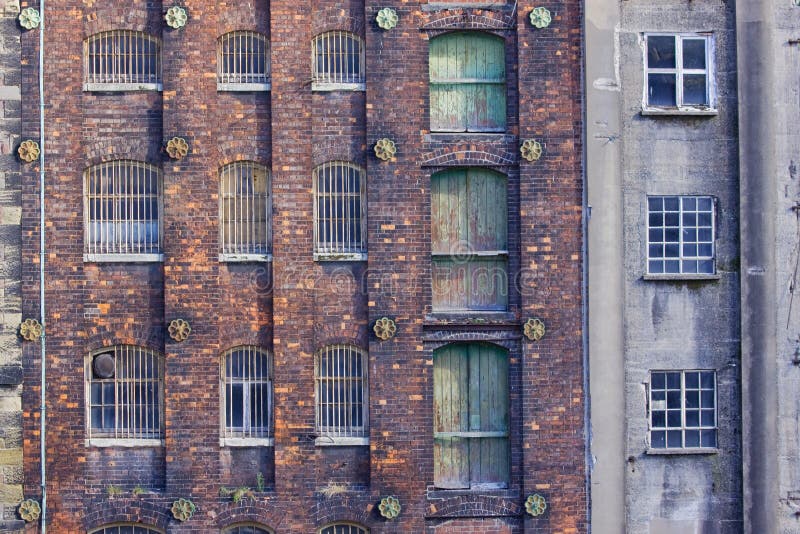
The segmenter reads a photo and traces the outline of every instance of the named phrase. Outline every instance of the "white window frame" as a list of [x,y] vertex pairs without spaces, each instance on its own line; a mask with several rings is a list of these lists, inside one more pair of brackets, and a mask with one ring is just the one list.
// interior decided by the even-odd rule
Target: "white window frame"
[[[318,261],[367,261],[367,202],[366,198],[367,188],[367,172],[359,166],[347,161],[330,161],[316,167],[313,172],[313,183],[314,203],[313,207],[314,225],[314,245],[313,260]],[[336,235],[339,229],[338,222],[343,221],[343,225],[350,229],[350,221],[356,218],[349,211],[350,202],[343,201],[339,206],[335,200],[352,198],[358,195],[360,212],[358,224],[361,238],[357,239],[347,230],[343,230],[343,235]],[[331,176],[336,176],[337,173],[346,174],[351,172],[357,173],[359,182],[359,191],[334,191],[336,185]],[[344,213],[334,213],[335,217],[328,219],[328,224],[320,225],[320,203],[326,200],[329,213],[335,212],[340,206]],[[327,191],[321,191],[319,186],[320,174],[328,172]]]
[[221,534],[238,534],[242,531],[238,530],[245,527],[247,527],[257,530],[259,534],[274,534],[273,530],[260,524],[248,522],[246,523],[239,523],[228,526],[222,529]]
[[[84,40],[84,78],[83,91],[109,92],[132,91],[162,91],[162,43],[160,39],[145,32],[128,30],[112,30],[93,34]],[[113,58],[112,72],[103,72],[103,68],[98,69],[102,72],[94,72],[92,64],[95,58],[92,45],[98,41],[107,40],[114,48],[119,47],[119,39],[127,41],[129,48],[132,43],[137,43],[136,51],[123,55],[117,52],[111,54]],[[135,72],[135,66],[137,59],[145,56],[144,52],[138,50],[138,38],[155,48],[155,53],[147,56],[155,55],[155,73]],[[118,72],[125,69],[127,72]],[[124,63],[126,67],[120,67]]]
[[[643,61],[644,69],[642,111],[642,115],[672,115],[676,114],[689,115],[714,115],[718,114],[717,103],[714,52],[715,41],[713,33],[709,32],[685,33],[663,32],[649,32],[644,34],[642,40],[644,57]],[[674,74],[676,78],[676,106],[661,106],[649,103],[648,91],[650,74]],[[648,64],[648,37],[673,37],[675,41],[675,68],[650,68]],[[690,74],[704,74],[706,78],[706,89],[707,105],[683,105],[683,76]],[[683,69],[683,44],[684,40],[705,40],[706,69]]]
[[[317,34],[312,40],[311,52],[312,70],[312,91],[362,91],[366,90],[365,77],[366,62],[365,57],[365,43],[363,38],[349,31],[334,30]],[[328,57],[333,54],[342,55],[342,46],[348,39],[352,39],[358,45],[358,73],[336,72],[331,72],[333,62],[326,60],[329,68],[320,70],[317,58],[317,48],[323,43],[327,45]]]
[[[163,178],[160,168],[144,162],[131,160],[113,160],[87,168],[84,175],[84,262],[154,262],[163,261]],[[121,186],[123,179],[132,176],[148,181],[148,187],[155,188],[155,193],[137,192],[138,182],[129,189]],[[155,240],[141,236],[151,234],[151,224],[156,224]],[[151,202],[155,201],[156,218],[152,218]],[[120,214],[126,212],[133,214],[124,218]]]
[[[270,446],[274,445],[273,428],[274,418],[273,387],[273,364],[271,352],[256,346],[246,345],[232,348],[226,351],[221,358],[220,381],[221,385],[220,390],[221,394],[220,403],[221,412],[220,423],[221,437],[220,446]],[[226,416],[229,408],[228,397],[228,385],[242,385],[242,401],[243,407],[242,414],[243,424],[241,429],[234,429],[226,424]],[[253,420],[254,416],[250,408],[253,392],[251,386],[262,386],[260,394],[266,396],[266,413],[261,415],[261,425],[255,425]],[[237,352],[244,353],[247,372],[247,376],[229,379],[227,375],[230,367],[229,359]],[[267,358],[267,376],[262,376],[256,362],[256,358]]]
[[[164,356],[158,352],[137,345],[116,345],[93,351],[85,357],[85,395],[87,446],[103,447],[108,446],[126,447],[159,446],[163,445],[164,429]],[[92,408],[99,408],[102,416],[103,407],[112,407],[114,411],[113,429],[93,429]],[[95,358],[106,355],[111,356],[114,366],[113,374],[109,377],[98,376],[94,368]],[[146,432],[141,425],[129,425],[135,428],[127,428],[122,421],[139,420],[150,417],[147,413],[152,406],[157,410],[158,418],[157,429],[153,424]],[[156,384],[156,403],[141,402],[143,391],[147,391],[146,384]],[[124,366],[132,377],[118,376],[120,366]],[[113,392],[113,399],[107,402],[106,395],[110,384]],[[141,368],[156,373],[155,377],[142,375]],[[123,390],[126,398],[135,398],[134,402],[121,400]],[[99,397],[93,397],[94,391],[99,390]],[[137,361],[141,369],[137,371]]]
[[349,522],[335,522],[319,529],[318,534],[340,534],[341,530],[337,530],[337,527],[348,527],[348,531],[341,534],[369,534],[369,529],[358,524]]
[[[355,445],[369,445],[369,416],[368,353],[353,345],[343,344],[325,346],[315,354],[314,376],[315,382],[315,408],[317,437],[314,443],[318,446]],[[327,401],[325,405],[344,406],[350,412],[350,406],[354,403],[352,399],[341,400],[333,391],[352,393],[353,386],[360,388],[361,425],[356,424],[349,420],[337,421],[333,424],[323,425],[323,400]],[[337,375],[333,374],[321,375],[321,361],[324,354],[331,354],[337,365],[342,363],[349,367],[349,356],[357,355],[360,360],[361,375],[349,374]],[[323,399],[323,391],[329,391],[328,395]],[[345,373],[352,370],[345,368]]]
[[[269,42],[265,35],[257,32],[245,30],[238,30],[222,34],[217,41],[217,90],[233,92],[240,91],[267,91],[271,90],[270,71],[270,59]],[[251,70],[263,70],[263,74],[250,72],[224,72],[226,50],[232,56],[237,56],[236,64],[244,63],[249,66]],[[251,50],[259,44],[263,53],[263,57]],[[247,51],[247,46],[242,47],[242,40],[252,49]]]
[[[719,434],[718,383],[716,370],[708,369],[692,369],[680,370],[670,369],[668,370],[651,370],[648,377],[647,410],[648,436],[647,435],[648,453],[652,454],[695,453],[715,453],[719,448]],[[702,377],[698,376],[698,387],[690,389],[697,392],[699,402],[696,408],[687,407],[687,395],[686,376],[690,373],[707,373],[712,375],[713,381],[713,425],[702,424],[702,412],[712,410],[703,404],[701,392],[710,390],[702,387]],[[686,446],[686,432],[693,432],[714,431],[714,444],[710,446]],[[676,408],[670,408],[668,398],[668,391],[680,391],[680,416],[681,422],[679,426],[669,426],[668,417],[668,410],[678,411]],[[681,446],[669,446],[666,432],[681,432]],[[665,432],[665,447],[654,447],[652,443],[652,436],[654,432]],[[664,389],[653,390],[653,374],[665,374],[665,380]],[[666,375],[671,374],[680,374],[680,384],[679,389],[669,388]],[[698,412],[698,424],[689,426],[687,422],[686,412],[695,410]],[[665,421],[663,426],[656,426],[653,421],[655,411],[664,412]],[[664,392],[665,400],[653,400],[655,392]]]
[[164,530],[155,527],[147,524],[127,522],[116,523],[99,527],[90,531],[90,534],[119,534],[119,527],[134,527],[133,534],[164,534]]
[[[272,261],[271,236],[271,176],[268,168],[253,161],[246,160],[231,163],[222,167],[219,172],[219,214],[220,248],[219,261],[229,262]],[[265,208],[264,216],[263,241],[259,242],[255,238],[256,232],[247,228],[235,227],[233,237],[226,235],[226,202],[230,202],[229,206],[233,211],[233,220],[244,225],[255,226],[259,214],[256,211],[256,205],[262,200]],[[255,178],[256,172],[263,174],[265,180],[263,193],[256,192],[254,186],[252,191],[240,191],[239,181],[245,173]],[[233,181],[227,185],[233,185],[233,191],[226,190],[226,181]],[[238,221],[238,219],[247,217],[247,221]]]
[[[717,234],[716,221],[717,205],[716,198],[706,195],[648,195],[646,199],[645,214],[646,219],[645,226],[646,235],[645,274],[644,279],[652,280],[665,279],[719,279],[716,267],[716,244]],[[697,201],[702,199],[711,201],[711,251],[711,255],[684,256],[684,233],[688,228],[698,231],[702,228],[708,228],[697,223],[693,226],[684,227],[684,202],[687,198]],[[659,241],[651,242],[651,230],[657,230],[666,228],[665,220],[660,227],[650,227],[650,199],[665,199],[669,198],[677,198],[679,202],[678,221],[678,242],[671,241],[667,242],[665,236]],[[665,243],[677,244],[679,253],[677,257],[673,256],[651,257],[651,245],[658,246]],[[650,261],[677,261],[680,269],[678,273],[656,272],[650,272]],[[690,272],[684,272],[684,262],[692,261],[712,261],[712,273]],[[698,237],[698,241],[690,241],[699,246],[700,242]],[[663,209],[659,212],[663,215],[667,211]],[[700,213],[697,209],[692,213]]]

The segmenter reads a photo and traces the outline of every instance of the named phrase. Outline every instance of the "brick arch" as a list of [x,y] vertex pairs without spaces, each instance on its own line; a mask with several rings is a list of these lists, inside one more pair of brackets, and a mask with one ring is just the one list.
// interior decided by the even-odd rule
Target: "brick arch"
[[226,165],[239,161],[252,161],[266,167],[271,171],[271,150],[263,145],[269,145],[269,143],[263,143],[263,139],[256,135],[253,139],[244,139],[232,140],[219,143],[216,148],[218,153],[219,163],[217,171]]
[[137,2],[118,3],[114,2],[96,2],[94,10],[86,14],[84,25],[85,38],[104,31],[123,30],[142,31],[160,39],[163,25],[163,13],[161,9],[148,9],[143,1],[139,4],[143,7],[136,7]]
[[448,332],[439,335],[435,341],[427,342],[430,349],[434,351],[451,344],[476,343],[487,343],[503,349],[510,353],[519,352],[519,341],[522,335],[521,328],[508,335],[492,332],[466,331]]
[[440,148],[422,155],[420,164],[424,167],[443,167],[466,166],[499,167],[511,166],[517,163],[519,158],[516,153],[511,151],[508,146],[498,147],[487,144],[482,145],[470,144],[460,144],[449,147]]
[[312,18],[312,37],[325,32],[337,30],[350,32],[358,36],[363,40],[365,31],[363,16],[357,16],[345,10],[329,7],[316,12]]
[[102,163],[115,160],[133,160],[159,166],[163,158],[160,141],[148,138],[145,134],[137,138],[106,136],[97,137],[85,145],[84,149],[86,153],[86,168]]
[[484,495],[465,495],[436,501],[436,512],[429,515],[429,517],[441,518],[450,517],[501,517],[508,516],[517,517],[522,514],[522,507],[518,500]]
[[256,332],[251,331],[249,322],[236,325],[220,327],[220,337],[219,339],[220,355],[233,348],[241,346],[255,346],[263,349],[272,352],[272,328],[268,325],[261,328]]
[[161,499],[149,499],[145,497],[114,497],[113,499],[96,497],[90,504],[85,507],[86,512],[83,518],[84,528],[88,531],[115,523],[130,522],[139,523],[166,531],[170,518],[169,509],[171,503]]
[[269,500],[253,499],[243,499],[238,503],[234,503],[230,501],[222,505],[216,519],[216,524],[217,528],[222,529],[227,527],[234,526],[238,523],[248,522],[257,523],[277,532],[288,512],[282,505],[277,505]]
[[448,31],[457,30],[484,30],[504,38],[504,33],[513,29],[517,21],[514,17],[497,11],[473,8],[458,8],[456,9],[449,9],[423,14],[423,20],[422,29],[428,30],[429,38]]
[[156,351],[164,355],[164,346],[166,327],[140,325],[129,326],[125,324],[115,329],[112,325],[95,326],[88,328],[85,343],[87,353],[100,349],[120,345],[133,345]]
[[324,163],[332,161],[344,161],[353,163],[363,168],[366,166],[366,157],[363,143],[356,147],[359,143],[350,141],[342,142],[340,139],[335,138],[331,139],[325,139],[319,142],[315,142],[312,147],[312,163],[315,167]]
[[317,533],[321,529],[333,523],[342,522],[354,523],[365,528],[369,529],[370,525],[370,512],[374,503],[368,496],[335,496],[328,498],[318,498],[316,503],[311,511],[311,515],[316,525],[314,532]]

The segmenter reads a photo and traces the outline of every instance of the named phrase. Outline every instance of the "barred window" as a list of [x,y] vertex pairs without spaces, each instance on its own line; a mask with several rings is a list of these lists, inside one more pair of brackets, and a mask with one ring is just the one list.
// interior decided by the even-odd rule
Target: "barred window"
[[88,395],[89,438],[140,439],[158,439],[162,438],[163,388],[163,358],[159,353],[137,346],[122,345],[94,352],[87,360],[86,375]]
[[347,523],[336,523],[320,529],[319,534],[368,534],[368,530],[355,524]]
[[272,365],[270,353],[255,346],[242,346],[227,351],[222,358],[222,377],[224,392],[222,407],[224,416],[223,435],[227,444],[237,444],[228,438],[272,438]]
[[243,525],[237,525],[228,527],[222,531],[222,534],[273,534],[273,531],[264,527],[259,526],[251,524],[247,524]]
[[161,90],[161,41],[141,31],[114,30],[93,35],[84,41],[84,56],[85,62],[84,89],[89,91],[140,90]]
[[689,370],[687,371],[651,371],[650,376],[649,420],[650,426],[650,448],[657,449],[717,448],[716,376],[713,370]]
[[219,37],[217,45],[217,74],[218,90],[237,91],[260,90],[270,90],[270,69],[268,43],[266,37],[262,34],[250,31],[233,31]]
[[317,445],[336,444],[368,444],[368,407],[367,354],[356,347],[348,345],[333,345],[322,349],[315,357],[316,420],[318,436]]
[[[312,44],[313,64],[312,89],[320,90],[349,88],[354,89],[362,89],[365,81],[365,57],[363,39],[351,33],[343,31],[331,31],[316,36]],[[334,84],[338,86],[328,86],[324,84]],[[352,87],[342,87],[348,85]]]
[[256,259],[253,254],[262,258],[271,253],[270,240],[269,196],[270,190],[270,176],[266,167],[251,161],[238,161],[223,167],[220,172],[221,256],[221,260]]
[[366,259],[366,175],[363,169],[350,163],[341,161],[332,161],[319,166],[314,170],[314,186],[315,202],[314,206],[315,230],[315,259]]
[[646,199],[648,203],[647,238],[647,272],[651,275],[711,275],[715,273],[714,241],[715,235],[713,197],[677,196],[651,196]]
[[[85,173],[85,260],[120,259],[103,255],[137,255],[137,259],[158,259],[161,251],[161,216],[162,180],[160,171],[157,167],[141,162],[126,160],[118,160],[90,167]],[[142,258],[141,255],[157,255],[150,258]]]
[[122,523],[103,527],[91,531],[90,534],[163,534],[163,531],[145,525],[134,523]]

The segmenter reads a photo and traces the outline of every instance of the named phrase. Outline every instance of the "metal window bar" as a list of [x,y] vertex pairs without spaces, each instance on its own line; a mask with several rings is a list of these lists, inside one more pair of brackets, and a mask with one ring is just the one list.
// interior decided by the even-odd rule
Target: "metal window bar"
[[350,163],[339,161],[332,161],[319,166],[314,171],[314,188],[315,192],[314,215],[316,223],[314,228],[315,236],[315,251],[319,253],[366,253],[366,178],[364,170]]
[[223,403],[225,420],[223,426],[223,437],[240,438],[265,438],[272,437],[272,368],[271,357],[269,353],[255,346],[245,346],[232,349],[223,355],[223,366],[224,396]]
[[365,79],[365,56],[363,42],[360,37],[348,32],[340,31],[331,31],[316,36],[313,41],[313,56],[312,60],[313,66],[313,72],[312,81],[327,83],[363,83]]
[[269,199],[270,185],[269,174],[266,167],[249,161],[241,161],[227,165],[220,170],[220,211],[221,219],[220,230],[221,234],[220,239],[223,254],[268,254],[270,250],[270,234]]
[[161,252],[161,211],[162,183],[160,170],[149,164],[126,160],[118,160],[90,167],[85,173],[85,252],[92,254],[151,254]]
[[350,524],[333,524],[335,525],[330,525],[320,530],[320,534],[368,534],[368,531],[365,529],[356,525]]
[[320,436],[333,437],[368,437],[368,424],[367,403],[368,389],[366,373],[366,355],[356,347],[345,345],[334,345],[324,349],[317,354],[315,383],[316,395],[317,429]]
[[[90,437],[102,437],[122,439],[159,439],[162,434],[162,392],[163,358],[153,351],[135,346],[124,345],[94,354],[88,364],[90,419],[89,431]],[[94,358],[106,354],[113,358],[114,366],[113,376],[106,378],[97,377],[93,368]]]
[[222,534],[273,534],[273,531],[251,524],[245,525],[239,525],[233,526],[223,530]]
[[267,41],[264,35],[250,31],[235,31],[223,35],[219,38],[217,50],[218,83],[267,83],[270,75],[268,58]]
[[122,523],[111,526],[107,526],[94,530],[89,534],[162,534],[162,531],[158,530],[135,523]]
[[90,36],[84,43],[85,68],[84,75],[86,83],[125,83],[160,83],[162,70],[161,57],[161,44],[159,40],[140,31],[115,30]]

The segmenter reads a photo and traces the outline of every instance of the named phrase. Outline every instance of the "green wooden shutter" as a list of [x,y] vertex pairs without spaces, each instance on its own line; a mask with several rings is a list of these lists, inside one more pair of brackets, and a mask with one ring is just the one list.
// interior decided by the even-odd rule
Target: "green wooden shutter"
[[[465,346],[449,345],[439,350],[434,356],[434,431],[442,433],[461,433],[469,430],[469,369]],[[434,477],[436,486],[449,489],[468,488],[470,483],[468,439],[457,436],[447,436],[434,439]]]

